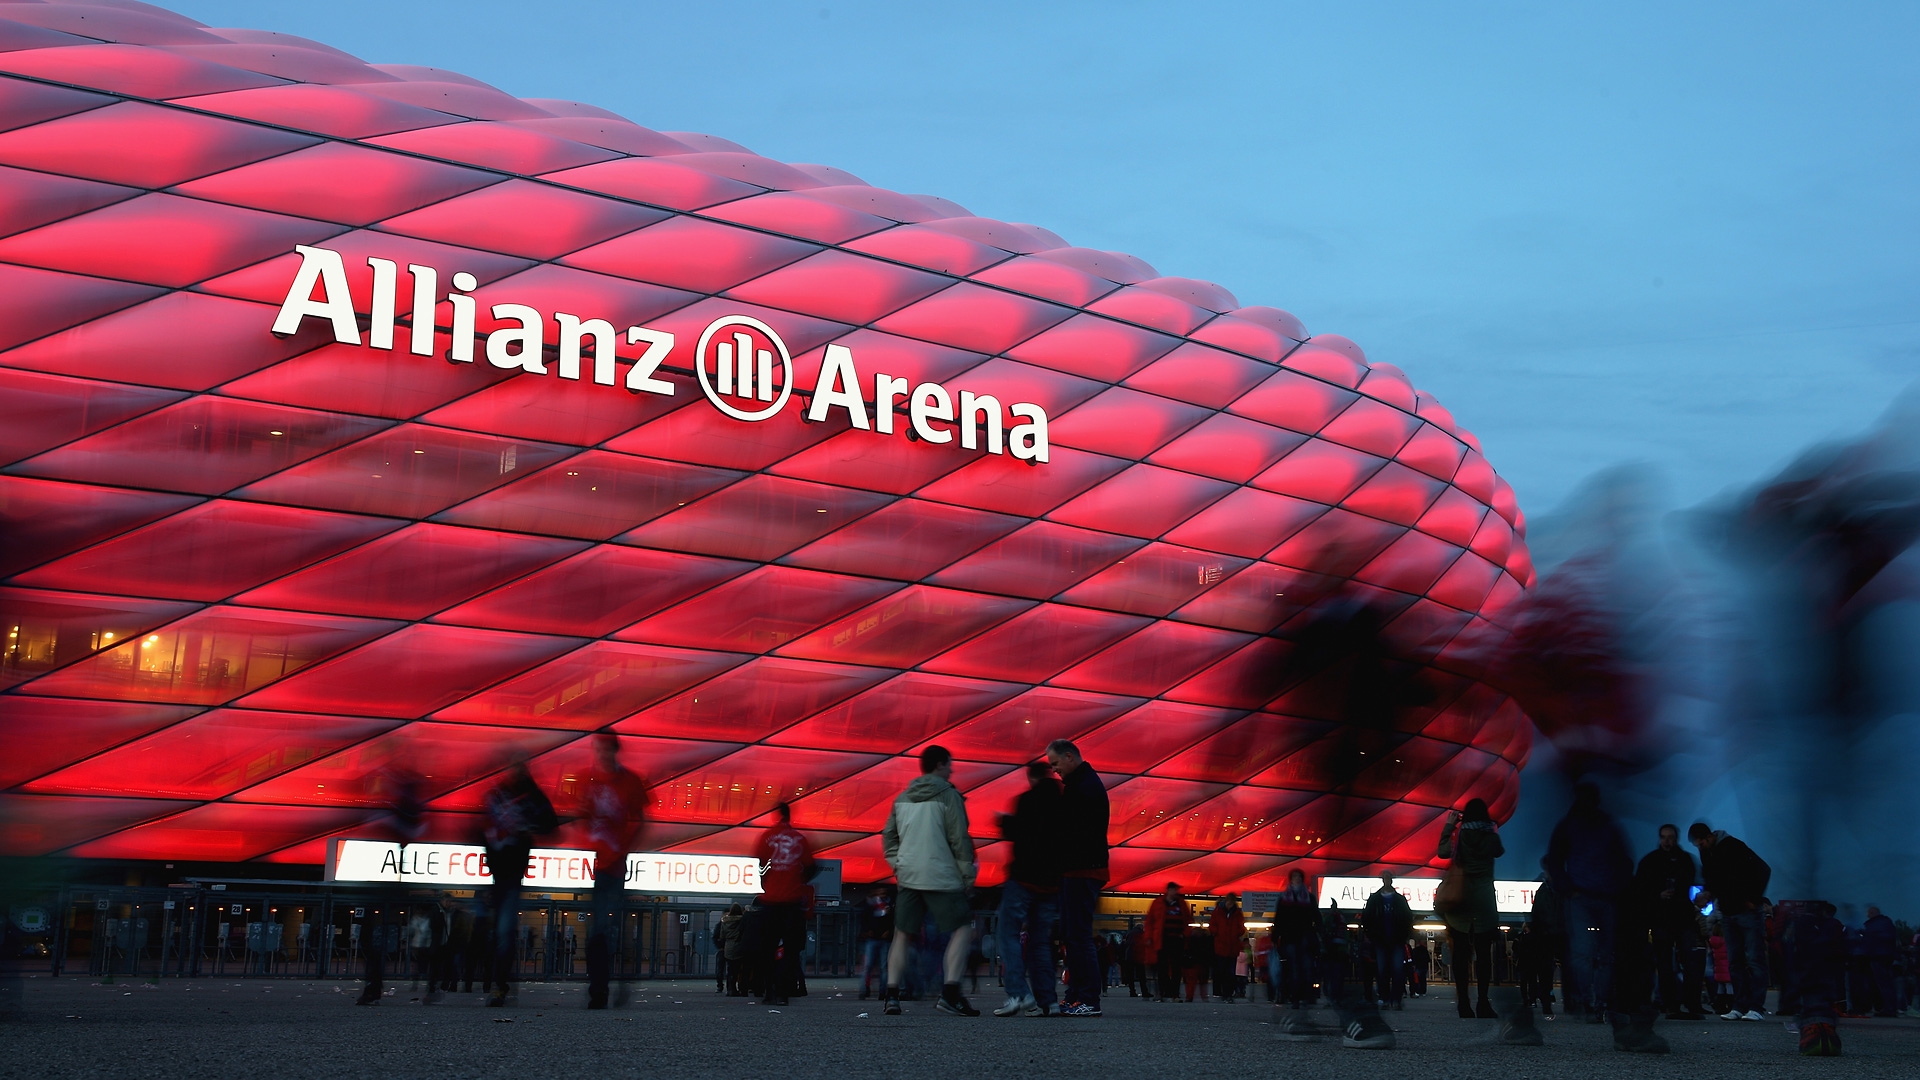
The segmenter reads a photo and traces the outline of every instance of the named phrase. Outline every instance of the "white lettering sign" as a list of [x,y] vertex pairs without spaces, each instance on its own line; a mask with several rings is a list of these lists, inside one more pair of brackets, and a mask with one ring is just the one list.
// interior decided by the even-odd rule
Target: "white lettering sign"
[[[405,845],[389,842],[341,839],[331,842],[327,867],[327,880],[350,882],[389,882],[471,888],[489,886],[493,880],[484,849],[478,846],[422,843]],[[703,855],[683,853],[632,853],[627,856],[625,888],[636,892],[747,895],[760,893],[760,866],[752,857]],[[523,884],[529,888],[565,891],[585,891],[593,885],[595,855],[583,849],[533,849]]]
[[[1003,405],[995,396],[874,373],[870,403],[850,348],[828,344],[804,415],[809,422],[824,422],[839,408],[854,429],[894,435],[896,409],[906,414],[903,436],[937,445],[954,443],[957,428],[959,448],[1041,464],[1049,460],[1048,419],[1042,406],[1022,401]],[[489,366],[522,374],[580,381],[587,370],[594,385],[622,386],[630,392],[673,396],[676,384],[657,376],[677,343],[673,332],[633,325],[620,332],[608,320],[555,311],[551,316],[523,303],[494,303],[488,311],[498,326],[486,335],[481,353]],[[712,405],[729,417],[746,422],[764,421],[785,409],[794,392],[793,358],[779,334],[760,319],[738,314],[721,316],[706,326],[686,367],[674,369],[692,375]],[[332,249],[297,245],[302,261],[270,329],[280,337],[296,334],[310,317],[327,324],[336,343],[363,346],[358,311],[370,312],[365,347],[393,351],[399,317],[399,265],[392,260],[370,257],[372,288],[364,308],[355,305],[342,255]],[[435,306],[443,299],[451,312],[446,360],[453,363],[476,363],[478,280],[468,271],[449,274],[450,289],[442,296],[438,269],[410,263],[409,353],[432,356],[436,346]],[[638,356],[619,356],[620,342],[646,345]],[[630,364],[622,381],[617,364]]]
[[[1319,906],[1323,908],[1334,902],[1343,910],[1356,912],[1364,908],[1369,897],[1383,885],[1378,877],[1355,878],[1327,876],[1320,879]],[[1538,882],[1495,880],[1496,909],[1501,914],[1526,914],[1531,912]],[[1434,897],[1440,882],[1439,878],[1404,878],[1395,876],[1394,888],[1406,897],[1410,908],[1418,913],[1433,913]]]

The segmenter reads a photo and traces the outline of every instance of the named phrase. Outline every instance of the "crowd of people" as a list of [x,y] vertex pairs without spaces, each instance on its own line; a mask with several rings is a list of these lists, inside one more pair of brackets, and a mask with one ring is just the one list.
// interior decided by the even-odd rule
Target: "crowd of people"
[[[1434,852],[1447,867],[1431,903],[1447,932],[1438,950],[1417,930],[1413,906],[1388,874],[1359,911],[1319,906],[1302,871],[1292,871],[1264,934],[1251,932],[1238,895],[1225,893],[1204,912],[1172,881],[1125,934],[1096,934],[1095,909],[1108,876],[1108,799],[1097,772],[1070,741],[1056,740],[1026,768],[1027,787],[996,823],[1010,854],[988,943],[973,905],[978,866],[967,802],[952,782],[953,756],[937,744],[919,752],[920,773],[893,803],[880,839],[896,885],[872,891],[859,908],[861,998],[877,993],[888,1017],[929,993],[944,1014],[980,1016],[962,989],[996,958],[1005,997],[994,1016],[1099,1018],[1103,991],[1125,984],[1130,995],[1159,1002],[1242,1001],[1262,981],[1283,1039],[1338,1035],[1349,1048],[1392,1047],[1395,1031],[1380,1015],[1424,994],[1436,969],[1452,979],[1460,1018],[1499,1021],[1498,1041],[1516,1046],[1545,1042],[1533,1014],[1612,1024],[1617,1050],[1666,1053],[1656,1019],[1763,1021],[1771,985],[1780,986],[1775,1007],[1808,1055],[1838,1055],[1841,1016],[1895,1016],[1920,1007],[1920,941],[1874,907],[1851,929],[1825,901],[1770,901],[1770,866],[1741,839],[1697,821],[1686,832],[1663,824],[1654,847],[1638,860],[1594,784],[1576,784],[1572,806],[1552,832],[1530,916],[1517,928],[1501,925],[1494,866],[1507,853],[1488,806],[1478,798],[1446,816]],[[522,879],[535,839],[559,827],[560,816],[524,766],[513,767],[485,798],[485,842],[493,879],[484,918],[466,917],[450,902],[417,917],[409,939],[427,943],[429,993],[478,979],[496,1008],[511,994]],[[782,1005],[806,991],[801,962],[816,863],[808,840],[781,803],[757,843],[761,891],[748,907],[734,903],[714,931],[716,991]],[[618,739],[603,734],[577,811],[596,856],[587,958],[590,1009],[608,1008],[612,937],[624,900],[626,855],[639,846],[649,798],[645,781],[618,761]],[[418,835],[421,810],[401,776],[389,818],[402,844]],[[385,948],[370,948],[362,1005],[380,1001]],[[1312,1012],[1323,1004],[1337,1010],[1338,1027],[1316,1024]],[[1494,984],[1518,984],[1508,1003],[1495,1005]]]

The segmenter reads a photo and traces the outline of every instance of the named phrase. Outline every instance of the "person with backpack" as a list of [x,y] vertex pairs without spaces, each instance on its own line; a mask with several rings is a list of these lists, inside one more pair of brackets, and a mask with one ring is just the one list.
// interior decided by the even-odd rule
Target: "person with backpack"
[[505,1007],[514,973],[514,954],[519,938],[519,904],[535,836],[551,833],[559,824],[552,804],[534,780],[524,760],[510,765],[500,782],[485,796],[484,846],[493,881],[489,891],[495,985],[487,1003],[488,1007]]
[[1382,887],[1371,894],[1362,914],[1362,928],[1374,948],[1376,984],[1379,1005],[1397,1010],[1404,1010],[1405,981],[1404,962],[1407,942],[1412,935],[1414,920],[1411,908],[1405,897],[1394,888],[1392,874],[1382,874]]

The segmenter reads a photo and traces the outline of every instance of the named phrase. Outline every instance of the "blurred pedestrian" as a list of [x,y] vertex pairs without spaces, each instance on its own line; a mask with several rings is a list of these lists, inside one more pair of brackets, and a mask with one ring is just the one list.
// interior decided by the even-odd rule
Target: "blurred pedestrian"
[[1236,965],[1242,955],[1246,934],[1246,924],[1237,893],[1227,892],[1216,904],[1210,917],[1213,992],[1214,996],[1229,1004],[1238,998],[1238,979]]
[[1719,914],[1726,943],[1733,997],[1729,1011],[1721,1016],[1726,1020],[1761,1021],[1769,984],[1764,916],[1761,910],[1772,869],[1745,843],[1700,821],[1689,827],[1688,838],[1700,852],[1704,889],[1694,898],[1697,907],[1713,904]]
[[716,993],[731,994],[738,981],[738,973],[734,966],[738,956],[738,940],[745,908],[739,903],[733,902],[712,932],[715,959]]
[[1393,874],[1382,874],[1382,887],[1372,893],[1362,913],[1362,928],[1374,947],[1376,998],[1381,1006],[1399,1010],[1404,1008],[1403,999],[1405,991],[1404,959],[1407,943],[1412,934],[1414,922],[1412,910],[1404,895],[1394,888]]
[[1047,745],[1046,758],[1063,781],[1062,804],[1060,924],[1070,981],[1059,1014],[1071,1018],[1100,1018],[1101,981],[1093,970],[1098,967],[1093,922],[1100,892],[1108,877],[1108,846],[1109,800],[1104,784],[1073,743],[1062,738]]
[[1681,847],[1678,825],[1662,824],[1658,831],[1658,847],[1642,858],[1635,872],[1635,887],[1650,910],[1652,957],[1656,972],[1660,1001],[1669,1019],[1702,1019],[1700,976],[1696,909],[1691,904],[1691,890],[1697,878],[1695,860]]
[[486,794],[483,838],[492,881],[489,893],[491,938],[493,945],[493,989],[487,1004],[491,1007],[503,1007],[507,1002],[515,966],[515,953],[519,938],[519,905],[535,836],[550,833],[559,825],[552,804],[534,780],[524,761],[510,765],[500,782]]
[[1557,890],[1544,878],[1536,887],[1534,901],[1530,910],[1528,930],[1536,939],[1530,953],[1532,969],[1523,973],[1523,978],[1530,979],[1531,994],[1523,994],[1523,999],[1539,1000],[1544,1018],[1554,1019],[1554,985],[1555,967],[1564,965],[1566,942],[1564,911]]
[[1277,1004],[1292,1010],[1305,1010],[1316,997],[1314,989],[1314,969],[1318,951],[1318,918],[1313,895],[1301,870],[1294,869],[1289,872],[1286,889],[1277,896],[1273,929],[1274,948],[1271,954],[1270,975],[1278,985]]
[[1178,1001],[1185,967],[1185,941],[1191,922],[1191,906],[1184,898],[1179,882],[1168,882],[1162,895],[1154,899],[1149,906],[1145,924],[1144,946],[1148,963],[1155,969],[1155,1001]]
[[[1458,1017],[1465,1019],[1498,1019],[1490,1000],[1493,938],[1500,932],[1493,864],[1506,851],[1484,800],[1474,797],[1462,811],[1449,811],[1437,848],[1438,858],[1452,860],[1462,871],[1464,888],[1459,902],[1441,913],[1451,940]],[[1468,1005],[1469,984],[1477,974],[1478,986],[1477,1007]]]
[[1846,956],[1845,928],[1834,917],[1834,906],[1819,900],[1796,905],[1781,936],[1786,980],[1792,987],[1796,1012],[1795,1021],[1789,1027],[1798,1031],[1800,1053],[1807,1056],[1840,1056],[1841,1046],[1838,1031],[1838,1004],[1844,997],[1843,981]]
[[816,871],[811,846],[804,835],[792,826],[791,807],[783,801],[774,808],[776,823],[762,833],[757,844],[757,856],[761,866],[759,906],[764,910],[766,935],[762,943],[760,969],[766,981],[763,991],[763,1004],[785,1007],[802,982],[801,955],[805,945],[805,919],[813,894],[808,883]]
[[994,1016],[1049,1016],[1056,1002],[1053,957],[1053,943],[1061,881],[1062,787],[1048,762],[1038,760],[1027,765],[1028,789],[1017,797],[1011,814],[1001,815],[999,825],[1011,851],[998,914],[998,945],[1007,997]]
[[[1862,950],[1867,972],[1870,995],[1873,1015],[1884,1018],[1898,1016],[1899,1006],[1895,990],[1894,967],[1897,951],[1897,930],[1892,920],[1883,914],[1877,906],[1868,906],[1866,919],[1861,928]],[[1867,1001],[1863,1000],[1855,1004],[1855,1012],[1864,1012]]]
[[355,1003],[362,1006],[378,1005],[384,996],[384,972],[389,951],[404,957],[408,919],[404,877],[407,866],[407,846],[423,836],[425,808],[421,777],[407,766],[394,764],[376,778],[377,789],[385,796],[385,812],[371,825],[374,832],[390,839],[397,847],[396,875],[375,890],[373,917],[365,926],[372,940],[363,942],[365,977],[363,989]]
[[869,998],[876,983],[884,989],[888,946],[894,934],[894,918],[892,902],[885,887],[874,887],[869,893],[859,909],[860,960],[859,965],[861,980],[860,999]]
[[[960,985],[968,955],[972,923],[969,897],[978,872],[964,798],[950,781],[953,768],[951,752],[932,744],[920,752],[921,773],[894,802],[882,834],[883,852],[899,883],[894,944],[890,953],[884,1015],[900,1015],[899,995],[911,945],[907,927],[918,928],[929,916],[939,932],[952,934],[945,951],[943,989],[936,1008],[956,1016],[980,1015],[961,993]],[[1081,978],[1098,978],[1088,970]]]
[[605,1009],[608,1005],[612,960],[622,933],[628,854],[638,848],[650,797],[644,780],[619,762],[620,738],[610,731],[594,735],[594,766],[584,793],[588,839],[594,854],[594,881],[591,893],[592,917],[587,946],[589,981],[588,1009]]
[[1550,881],[1564,906],[1567,931],[1567,1013],[1585,1016],[1590,1023],[1605,1022],[1611,990],[1620,904],[1635,871],[1624,835],[1616,821],[1602,808],[1600,788],[1589,781],[1575,785],[1573,805],[1551,833],[1544,865]]

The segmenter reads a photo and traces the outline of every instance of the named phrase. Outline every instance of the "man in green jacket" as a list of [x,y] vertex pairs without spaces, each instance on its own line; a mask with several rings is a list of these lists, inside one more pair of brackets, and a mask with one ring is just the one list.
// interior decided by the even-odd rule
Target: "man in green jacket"
[[977,871],[964,798],[951,783],[952,759],[949,750],[934,744],[920,753],[921,773],[894,803],[883,833],[883,852],[899,883],[893,947],[890,951],[883,1014],[900,1015],[899,993],[908,962],[912,935],[920,930],[930,913],[938,932],[952,935],[945,952],[944,987],[937,1008],[958,1016],[980,1015],[960,993],[960,980],[965,971],[973,923],[968,899]]

